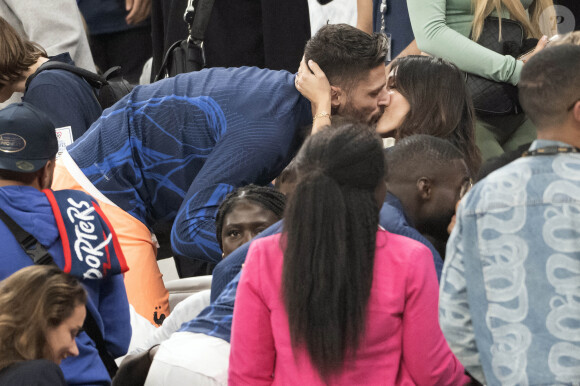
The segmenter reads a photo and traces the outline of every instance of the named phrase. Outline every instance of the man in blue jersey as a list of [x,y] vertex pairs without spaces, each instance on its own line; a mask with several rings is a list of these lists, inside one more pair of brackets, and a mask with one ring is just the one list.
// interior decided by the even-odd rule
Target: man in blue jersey
[[54,188],[72,188],[84,190],[96,198],[115,227],[130,268],[125,278],[129,301],[141,315],[158,325],[169,311],[167,297],[155,259],[156,242],[152,240],[151,232],[167,232],[174,223],[171,238],[174,254],[212,262],[219,262],[221,254],[215,236],[215,215],[222,198],[236,187],[253,183],[263,185],[275,178],[291,159],[302,142],[313,116],[346,115],[369,122],[375,122],[381,115],[387,100],[384,72],[379,76],[386,55],[386,41],[381,35],[370,36],[348,25],[328,25],[320,30],[307,45],[307,58],[320,63],[332,86],[332,111],[319,111],[319,104],[311,104],[295,88],[295,75],[287,72],[253,68],[216,68],[181,75],[146,86],[138,87],[102,115],[85,135],[71,145],[56,166]]

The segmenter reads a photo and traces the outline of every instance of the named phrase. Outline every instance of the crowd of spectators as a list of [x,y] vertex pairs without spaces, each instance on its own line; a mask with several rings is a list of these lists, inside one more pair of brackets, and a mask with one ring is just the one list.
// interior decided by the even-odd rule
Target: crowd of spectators
[[[0,0],[0,262],[0,383],[14,385],[268,385],[273,384],[334,385],[504,385],[577,384],[580,380],[580,234],[580,31],[575,31],[578,9],[563,0],[357,0],[356,26],[329,23],[312,31],[308,0],[213,1],[204,46],[206,68],[152,82],[168,47],[189,35],[183,12],[205,6],[204,0],[55,1],[35,8],[17,0]],[[98,99],[101,88],[65,68],[47,68],[46,63],[63,63],[101,74],[115,65],[134,88],[104,111]],[[515,107],[507,113],[484,112],[471,96],[480,95],[466,80],[476,76],[495,86],[492,92],[509,94]],[[172,284],[163,279],[158,259],[171,255],[180,279]],[[522,42],[504,42],[501,25],[509,20],[522,28]],[[492,21],[498,20],[500,53],[483,43]],[[170,297],[173,286],[197,286],[185,296]],[[333,0],[319,1],[314,10],[333,6]]]

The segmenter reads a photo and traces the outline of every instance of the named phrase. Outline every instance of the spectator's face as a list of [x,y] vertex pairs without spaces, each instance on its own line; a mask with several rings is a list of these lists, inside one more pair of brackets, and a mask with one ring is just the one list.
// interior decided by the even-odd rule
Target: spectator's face
[[67,357],[72,356],[77,356],[79,353],[75,339],[77,335],[82,328],[86,314],[86,309],[85,305],[77,305],[74,309],[72,315],[66,319],[58,326],[49,328],[46,335],[47,342],[52,356],[52,360],[58,365],[60,365],[61,361]]
[[15,91],[13,87],[12,83],[8,83],[4,84],[5,83],[0,83],[0,103],[3,103],[7,101],[12,95]]
[[225,215],[221,235],[224,258],[236,249],[279,220],[273,212],[250,200],[241,200]]
[[369,71],[367,77],[360,80],[349,90],[345,93],[344,100],[338,111],[340,115],[354,118],[368,124],[376,124],[383,113],[387,100],[386,80],[384,66],[381,65]]
[[25,92],[26,77],[22,77],[15,81],[4,83],[0,83],[0,104],[6,101],[16,92]]
[[377,133],[383,136],[395,136],[395,131],[404,121],[407,114],[410,110],[410,105],[406,98],[397,90],[395,79],[395,69],[389,75],[387,82],[387,104],[383,114],[377,125]]
[[448,236],[447,228],[455,212],[455,207],[460,198],[460,195],[470,181],[468,169],[464,161],[457,158],[445,167],[440,167],[434,174],[434,180],[431,198],[425,206],[421,222],[423,223],[422,232],[426,233],[440,240],[446,240]]

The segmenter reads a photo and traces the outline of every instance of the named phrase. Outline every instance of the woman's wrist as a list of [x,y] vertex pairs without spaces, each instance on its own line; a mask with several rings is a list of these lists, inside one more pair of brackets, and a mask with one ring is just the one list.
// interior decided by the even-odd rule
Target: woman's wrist
[[329,112],[327,112],[323,111],[323,112],[316,113],[313,117],[313,122],[314,122],[318,119],[326,119],[331,120],[331,116]]
[[312,111],[312,115],[315,116],[316,114],[325,112],[330,113],[331,111],[331,105],[330,100],[318,103],[311,102]]

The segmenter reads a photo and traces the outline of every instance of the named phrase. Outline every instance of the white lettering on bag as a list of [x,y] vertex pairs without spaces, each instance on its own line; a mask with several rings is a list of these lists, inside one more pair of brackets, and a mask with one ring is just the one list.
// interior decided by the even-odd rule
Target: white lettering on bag
[[73,246],[76,256],[80,261],[84,261],[89,267],[83,274],[83,277],[87,279],[98,279],[102,278],[101,267],[101,259],[104,255],[104,248],[112,241],[112,234],[109,234],[105,240],[95,246],[98,237],[95,233],[95,226],[91,221],[95,221],[95,208],[87,201],[76,202],[71,197],[66,200],[71,205],[66,212],[71,223],[75,224],[75,231],[76,239]]

